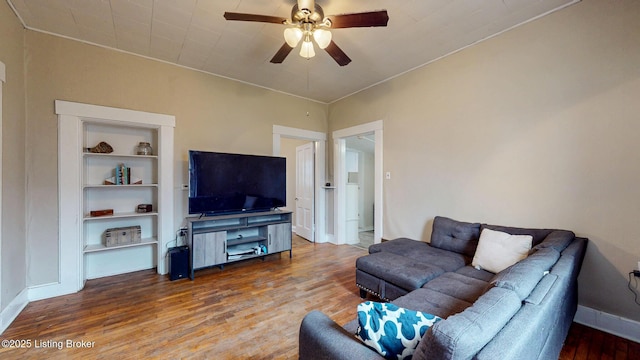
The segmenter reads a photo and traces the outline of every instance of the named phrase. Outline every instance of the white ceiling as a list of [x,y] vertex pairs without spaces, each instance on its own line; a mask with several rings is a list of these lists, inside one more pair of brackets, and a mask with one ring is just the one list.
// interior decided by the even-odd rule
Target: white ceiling
[[225,11],[289,17],[294,0],[7,0],[27,28],[55,34],[168,62],[325,103],[329,103],[391,78],[530,20],[578,1],[572,0],[356,0],[349,1],[318,0],[326,15],[330,15],[387,9],[390,19],[387,27],[333,29],[333,40],[353,61],[345,67],[339,67],[328,54],[316,48],[316,56],[308,61],[298,55],[299,49],[294,49],[281,65],[268,62],[284,42],[282,34],[285,26],[251,22],[227,21],[222,17]]

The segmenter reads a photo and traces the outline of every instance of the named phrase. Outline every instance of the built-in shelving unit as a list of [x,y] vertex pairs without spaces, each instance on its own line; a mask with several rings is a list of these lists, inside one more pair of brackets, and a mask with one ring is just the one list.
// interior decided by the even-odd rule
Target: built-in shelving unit
[[[59,173],[61,242],[66,242],[60,253],[71,250],[70,243],[75,243],[77,268],[68,267],[67,271],[73,271],[78,280],[78,289],[82,288],[86,279],[90,279],[157,267],[158,274],[166,273],[166,244],[172,240],[173,232],[173,170],[173,130],[176,119],[172,116],[61,101],[56,101],[60,132]],[[140,241],[107,246],[105,236],[109,229],[130,227],[140,226]],[[116,179],[116,167],[125,167],[131,184],[108,184]],[[137,148],[140,142],[149,143],[153,149],[152,155],[137,155]],[[112,147],[111,153],[93,152],[89,149],[104,141]],[[138,204],[151,204],[151,212],[138,212]],[[91,211],[110,210],[112,214],[92,217]]]
[[[83,119],[82,169],[83,241],[84,267],[85,278],[90,279],[137,270],[152,268],[157,266],[158,240],[158,209],[160,205],[158,201],[158,155],[136,155],[137,147],[140,142],[150,143],[154,150],[160,145],[157,134],[159,128],[109,122],[104,120]],[[105,235],[109,229],[140,225],[142,240],[138,242],[106,246]],[[118,165],[130,169],[130,181],[141,182],[134,184],[105,184],[105,180],[115,177]],[[112,146],[113,153],[96,153],[86,150],[101,142],[106,142]],[[113,215],[91,217],[90,210],[113,209]],[[141,213],[135,211],[138,204],[151,204],[153,211]]]
[[193,281],[195,270],[216,266],[223,267],[224,264],[268,255],[285,251],[289,251],[289,256],[292,257],[291,211],[273,211],[224,215],[204,217],[187,218],[188,230],[188,243],[190,250],[190,277]]

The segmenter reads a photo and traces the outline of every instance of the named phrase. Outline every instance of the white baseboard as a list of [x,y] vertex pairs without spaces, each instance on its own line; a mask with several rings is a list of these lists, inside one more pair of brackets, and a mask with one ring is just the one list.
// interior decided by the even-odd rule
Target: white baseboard
[[28,288],[28,301],[35,301],[69,294],[77,292],[67,286],[63,286],[61,283],[55,282],[57,283],[52,283],[33,286]]
[[0,314],[0,335],[4,332],[20,313],[29,303],[28,294],[28,289],[23,289],[7,306]]
[[335,245],[336,244],[335,239],[333,234],[325,234],[325,242],[327,242]]
[[574,320],[576,322],[614,335],[636,342],[640,342],[640,322],[621,317],[583,306],[579,305]]

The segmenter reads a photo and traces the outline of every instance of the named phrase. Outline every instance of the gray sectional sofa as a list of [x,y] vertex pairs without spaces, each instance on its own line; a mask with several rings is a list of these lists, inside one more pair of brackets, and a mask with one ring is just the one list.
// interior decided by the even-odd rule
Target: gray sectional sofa
[[[557,359],[577,308],[577,278],[585,253],[588,239],[576,237],[572,231],[547,229],[531,229],[462,222],[443,217],[435,217],[430,243],[401,238],[374,245],[369,248],[369,254],[358,259],[356,263],[356,282],[363,298],[369,293],[375,295],[374,301],[388,301],[400,307],[443,317],[424,334],[413,355],[413,359],[503,359]],[[358,323],[357,319],[341,327],[320,311],[312,311],[305,316],[300,327],[299,344],[299,359],[384,359],[376,352],[354,337]],[[532,235],[532,248],[526,258],[495,274],[471,265],[483,229],[488,229],[516,235]]]

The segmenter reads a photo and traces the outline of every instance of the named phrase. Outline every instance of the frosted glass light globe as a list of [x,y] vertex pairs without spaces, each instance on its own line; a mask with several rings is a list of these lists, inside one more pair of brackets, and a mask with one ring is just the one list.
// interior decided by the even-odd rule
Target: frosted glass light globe
[[330,43],[332,39],[332,35],[330,31],[322,29],[316,29],[313,33],[314,39],[318,45],[320,49],[325,49]]
[[302,38],[303,37],[303,33],[301,29],[299,28],[286,28],[284,31],[284,38],[286,42],[289,46],[293,48],[296,47],[299,42]]
[[305,40],[302,44],[300,52],[300,56],[301,56],[307,59],[311,58],[315,56],[315,53],[313,45],[311,41],[307,41]]

